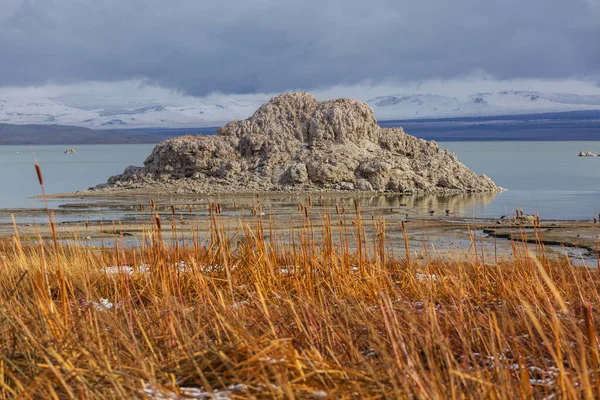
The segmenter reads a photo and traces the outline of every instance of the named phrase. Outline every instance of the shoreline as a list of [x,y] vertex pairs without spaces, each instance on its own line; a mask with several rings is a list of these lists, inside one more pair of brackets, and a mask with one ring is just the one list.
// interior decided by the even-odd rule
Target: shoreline
[[[136,188],[107,187],[98,189],[92,188],[73,192],[46,194],[45,197],[51,199],[83,198],[124,197],[137,196],[141,197],[156,196],[172,196],[184,198],[203,196],[236,196],[249,197],[274,196],[333,195],[345,197],[394,196],[420,197],[427,196],[447,197],[454,196],[496,194],[508,191],[509,190],[498,186],[497,190],[477,191],[466,191],[458,189],[450,189],[442,188],[438,190],[429,190],[413,189],[401,192],[387,191],[368,191],[355,189],[349,190],[345,189],[325,188],[297,187],[282,188],[278,190],[253,190],[249,189],[231,190],[221,190],[217,189],[200,191],[200,189],[187,191],[178,184],[165,184],[161,187],[152,187],[152,186]],[[28,198],[37,199],[43,199],[45,195],[35,195]],[[180,189],[175,192],[165,193],[166,190]]]
[[[379,217],[386,223],[394,251],[403,251],[401,225],[405,224],[411,252],[422,254],[433,251],[440,257],[473,255],[473,247],[478,248],[487,256],[499,255],[510,258],[515,244],[541,245],[549,247],[559,258],[564,254],[583,259],[586,265],[596,265],[600,236],[597,225],[589,220],[541,220],[539,226],[524,220],[518,223],[498,218],[474,218],[452,213],[445,215],[441,208],[445,203],[436,203],[441,199],[455,199],[459,202],[461,196],[404,196],[388,193],[312,193],[264,193],[174,194],[159,192],[126,190],[105,192],[99,195],[75,193],[49,195],[49,199],[75,200],[60,205],[51,211],[55,214],[57,231],[61,239],[85,238],[91,244],[105,242],[139,243],[143,238],[147,227],[154,223],[156,213],[167,226],[176,226],[177,231],[184,236],[193,230],[202,235],[209,234],[211,204],[218,204],[222,212],[217,218],[227,226],[246,225],[255,227],[259,219],[277,236],[286,237],[289,230],[299,228],[307,214],[316,231],[321,229],[320,222],[326,214],[339,225],[342,211],[346,214],[348,227],[357,215],[354,201],[358,202],[369,237],[376,235],[375,222]],[[0,209],[0,239],[14,236],[12,214],[16,218],[19,235],[23,238],[51,238],[46,209]],[[437,209],[437,214],[430,215],[422,210]],[[165,230],[165,240],[173,240],[173,236]],[[469,195],[481,195],[485,199],[486,193]]]

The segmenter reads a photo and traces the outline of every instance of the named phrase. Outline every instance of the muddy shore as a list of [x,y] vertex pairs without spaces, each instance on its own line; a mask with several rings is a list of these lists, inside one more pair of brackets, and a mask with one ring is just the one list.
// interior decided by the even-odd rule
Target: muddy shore
[[[126,190],[99,193],[83,192],[48,196],[56,223],[58,235],[63,240],[79,240],[89,244],[110,246],[118,242],[131,245],[141,242],[158,213],[162,221],[165,240],[174,240],[173,231],[180,242],[192,240],[192,236],[201,237],[210,234],[210,209],[218,204],[220,213],[217,217],[225,229],[233,234],[240,226],[255,227],[260,219],[267,228],[267,235],[291,241],[291,232],[299,232],[308,220],[318,236],[323,229],[324,216],[329,215],[334,226],[349,229],[355,224],[358,209],[364,221],[365,232],[373,239],[379,230],[377,221],[384,221],[390,249],[398,254],[405,252],[401,225],[405,225],[410,251],[415,257],[449,256],[469,259],[480,258],[494,259],[512,257],[515,251],[540,251],[542,244],[546,253],[558,257],[569,256],[574,263],[596,266],[599,234],[595,221],[540,220],[539,225],[531,219],[513,220],[511,216],[481,219],[468,217],[469,203],[491,201],[494,195],[487,193],[450,196],[404,196],[380,194],[287,194],[281,193],[194,195],[167,194],[155,192]],[[20,237],[26,240],[51,237],[47,211],[43,209],[0,209],[0,237],[6,238],[15,235],[14,217]]]

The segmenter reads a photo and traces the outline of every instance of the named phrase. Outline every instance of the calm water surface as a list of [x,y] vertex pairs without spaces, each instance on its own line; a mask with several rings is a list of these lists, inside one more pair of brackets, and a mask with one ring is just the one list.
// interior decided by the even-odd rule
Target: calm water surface
[[75,145],[76,154],[63,154],[70,146],[61,145],[43,146],[0,146],[0,208],[20,208],[39,207],[42,202],[37,199],[31,199],[26,197],[42,194],[34,168],[34,158],[42,168],[46,193],[58,193],[71,192],[87,188],[106,181],[109,176],[121,173],[128,165],[141,165],[155,145],[143,144],[141,145]]
[[[478,174],[484,173],[508,191],[492,196],[487,196],[484,202],[477,196],[462,196],[459,201],[448,202],[454,207],[453,212],[464,216],[487,217],[498,217],[505,214],[512,215],[515,208],[523,208],[526,213],[539,212],[543,219],[591,219],[600,212],[600,158],[576,156],[582,150],[600,153],[600,142],[441,142],[440,146],[456,153],[459,159]],[[121,173],[128,165],[142,165],[143,161],[151,152],[153,145],[76,145],[77,154],[63,154],[69,146],[0,146],[0,208],[21,208],[38,207],[42,205],[40,200],[27,198],[41,193],[34,170],[34,156],[42,167],[47,193],[76,191],[104,182],[109,176]],[[51,206],[55,207],[62,201],[53,199]],[[444,200],[438,199],[439,208],[444,206]]]
[[551,219],[591,219],[600,212],[600,157],[577,157],[578,153],[583,150],[600,154],[600,142],[441,142],[440,146],[456,153],[459,159],[478,174],[484,173],[490,177],[500,186],[509,190],[495,196],[489,204],[475,204],[470,211],[479,217],[497,217],[504,214],[513,215],[515,207],[522,208],[527,213],[539,212],[542,218]]

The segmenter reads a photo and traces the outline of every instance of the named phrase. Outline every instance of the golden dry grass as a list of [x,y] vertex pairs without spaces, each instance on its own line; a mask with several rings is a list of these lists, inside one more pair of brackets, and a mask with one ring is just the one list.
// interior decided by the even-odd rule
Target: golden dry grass
[[[423,261],[405,257],[404,243],[388,243],[384,220],[363,220],[358,213],[325,215],[323,228],[315,232],[306,206],[298,206],[303,225],[285,240],[272,234],[265,240],[270,225],[259,216],[227,232],[219,220],[220,207],[214,207],[207,239],[188,231],[189,242],[163,240],[161,229],[180,235],[186,228],[172,221],[149,220],[145,242],[134,248],[97,249],[80,243],[42,242],[21,243],[18,236],[0,246],[0,397],[12,398],[350,398],[600,398],[599,352],[597,339],[600,278],[595,270],[547,260],[540,245],[529,249],[515,243],[515,258],[495,265],[439,259]],[[379,234],[365,235],[364,223],[374,224]]]

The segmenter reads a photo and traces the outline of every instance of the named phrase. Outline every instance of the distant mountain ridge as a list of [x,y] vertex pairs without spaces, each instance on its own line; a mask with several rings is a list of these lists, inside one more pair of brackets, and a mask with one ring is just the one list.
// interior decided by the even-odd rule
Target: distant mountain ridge
[[[600,141],[600,109],[559,112],[512,115],[423,118],[378,121],[381,127],[402,127],[408,132],[423,139],[441,141],[471,141],[475,140],[514,141],[524,140],[543,141]],[[73,145],[80,144],[158,143],[164,139],[187,135],[210,135],[215,133],[219,127],[181,127],[177,128],[167,127],[120,129],[91,129],[83,127],[58,125],[16,125],[0,123],[0,145],[15,144],[30,144],[34,145],[55,144]]]
[[503,91],[495,93],[474,93],[465,98],[461,98],[427,94],[380,96],[367,101],[373,108],[379,120],[430,118],[447,118],[510,115],[518,115],[540,113],[595,110],[600,109],[600,95],[585,95],[554,93],[545,93],[533,91]]
[[[220,126],[232,120],[247,118],[270,97],[261,97],[214,95],[203,98],[182,97],[175,100],[148,99],[144,98],[86,97],[81,95],[69,97],[0,97],[0,123],[20,125],[69,125],[97,129],[178,128]],[[367,100],[378,120],[478,117],[595,110],[600,110],[600,95],[583,95],[567,93],[545,93],[533,91],[512,91],[488,92],[476,93],[463,97],[453,97],[434,94],[399,94],[375,97]]]
[[189,134],[214,134],[215,128],[208,128],[160,129],[128,130],[94,130],[84,127],[64,125],[17,125],[0,123],[0,145],[60,145],[95,144],[124,144],[157,143],[168,138]]

